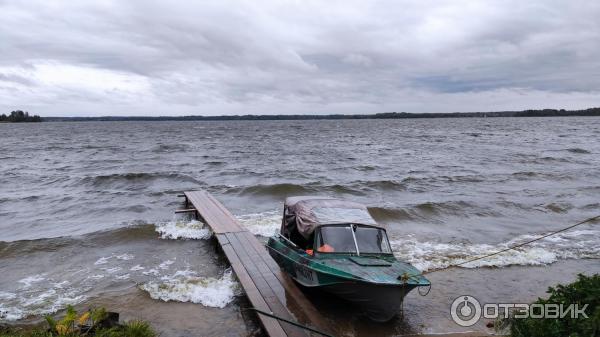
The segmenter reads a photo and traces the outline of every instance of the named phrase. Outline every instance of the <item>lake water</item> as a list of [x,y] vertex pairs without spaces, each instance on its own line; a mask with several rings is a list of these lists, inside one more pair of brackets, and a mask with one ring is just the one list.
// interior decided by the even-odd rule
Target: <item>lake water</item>
[[[201,224],[172,214],[181,204],[180,191],[202,188],[212,193],[263,241],[278,230],[285,196],[312,194],[335,196],[365,203],[378,221],[386,224],[395,255],[423,270],[437,269],[518,243],[600,213],[600,119],[592,117],[561,118],[504,118],[302,121],[152,122],[85,122],[0,125],[0,321],[31,322],[71,304],[80,306],[103,305],[128,317],[151,319],[165,336],[190,335],[244,335],[256,326],[244,311],[245,300],[224,259],[218,255],[206,229]],[[466,266],[428,274],[434,285],[427,298],[411,292],[405,303],[404,315],[383,326],[368,322],[360,313],[329,297],[311,294],[338,335],[393,335],[416,332],[443,332],[464,330],[450,321],[449,306],[455,297],[468,293],[490,301],[531,301],[544,294],[547,286],[573,280],[577,272],[600,273],[600,225],[588,224],[529,246]]]

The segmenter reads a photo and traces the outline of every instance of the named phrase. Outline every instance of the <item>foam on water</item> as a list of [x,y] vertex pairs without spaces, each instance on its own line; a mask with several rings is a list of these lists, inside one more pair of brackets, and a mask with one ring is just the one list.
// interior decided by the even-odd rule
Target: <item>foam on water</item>
[[[163,239],[202,239],[211,236],[210,231],[197,221],[172,222],[145,228],[146,232],[139,234],[148,235],[150,239],[140,251],[139,235],[130,235],[136,238],[133,245],[123,244],[114,249],[109,246],[102,249],[100,255],[92,250],[89,255],[77,254],[77,258],[82,257],[76,268],[58,270],[41,266],[36,273],[22,270],[9,282],[2,286],[0,293],[0,322],[25,319],[29,317],[55,313],[70,304],[74,305],[98,296],[98,289],[110,289],[113,285],[121,286],[125,283],[144,284],[154,298],[161,300],[188,301],[214,307],[223,307],[233,299],[236,284],[229,270],[220,278],[201,277],[209,268],[202,274],[190,266],[186,259],[178,259],[186,248],[177,248],[181,246],[197,245],[192,242],[156,241],[156,236],[151,234],[155,229]],[[153,249],[157,242],[161,245],[174,248],[165,250]]]
[[0,300],[10,300],[15,298],[17,296],[13,293],[2,291],[0,291]]
[[116,266],[115,267],[107,268],[103,268],[101,269],[107,272],[107,273],[112,274],[116,272],[121,270],[122,268],[123,267]]
[[[35,316],[50,314],[63,309],[70,304],[74,305],[82,302],[89,297],[94,297],[93,290],[104,287],[111,283],[122,282],[146,283],[149,290],[156,284],[157,298],[162,299],[172,297],[172,300],[192,301],[210,306],[222,307],[230,301],[232,296],[227,287],[235,283],[229,270],[221,279],[203,278],[197,277],[196,273],[190,270],[188,265],[184,262],[179,263],[176,257],[156,261],[151,265],[136,263],[134,255],[129,253],[116,253],[100,259],[105,262],[98,264],[93,264],[93,258],[89,266],[81,270],[76,270],[66,274],[58,274],[54,275],[49,273],[29,275],[20,279],[14,283],[14,288],[0,290],[0,321],[13,321]],[[186,268],[183,272],[177,272],[173,275],[171,269]]]
[[116,254],[115,258],[121,260],[127,261],[133,259],[134,257],[134,255],[126,253],[123,254],[117,255]]
[[142,273],[144,275],[152,275],[156,276],[159,275],[160,272],[156,269],[153,268],[149,270]]
[[94,264],[95,265],[100,265],[108,263],[108,260],[111,258],[109,257],[102,257],[98,259]]
[[172,260],[167,260],[163,262],[158,266],[158,267],[163,270],[164,270],[168,269],[170,265],[174,263],[174,261]]
[[32,286],[32,284],[45,280],[44,275],[42,274],[36,274],[38,275],[33,275],[22,279],[17,282],[24,284],[24,288],[28,288]]
[[5,305],[4,303],[0,303],[0,319],[2,320],[11,321],[15,321],[23,317],[24,317],[24,315],[23,311],[16,307],[13,307]]
[[111,259],[115,259],[125,261],[127,261],[135,258],[135,256],[131,254],[127,253],[123,253],[123,254],[107,256],[105,257],[101,257],[93,264],[96,265],[100,265],[107,264]]
[[126,273],[128,274],[119,275],[115,277],[115,279],[120,280],[126,280],[130,278],[130,274]]
[[162,239],[208,239],[212,234],[210,230],[200,221],[193,220],[191,221],[173,221],[162,223],[157,224],[155,229],[160,234]]
[[153,281],[141,285],[140,288],[148,292],[151,298],[166,301],[173,301],[199,303],[205,306],[222,308],[232,301],[236,293],[238,286],[232,275],[232,271],[228,268],[220,278],[200,277],[194,272],[189,270],[179,271],[170,276],[164,276],[157,282]]
[[105,277],[105,275],[101,274],[93,274],[95,275],[91,275],[86,278],[90,279],[97,280],[101,279]]
[[[51,282],[37,283],[46,279],[38,275],[33,275],[21,280],[22,286],[14,292],[0,292],[0,321],[15,321],[30,316],[38,316],[53,313],[67,306],[82,302],[87,297],[83,294],[86,289],[69,286],[69,283],[65,281],[59,282]],[[36,283],[35,287],[30,286],[32,283]]]
[[[600,231],[594,230],[581,230],[562,233],[544,239],[525,246],[483,259],[462,265],[466,268],[493,267],[501,267],[513,265],[545,265],[563,259],[600,258]],[[390,239],[394,253],[398,258],[411,264],[423,271],[443,268],[481,256],[499,251],[542,235],[521,235],[513,240],[494,245],[488,244],[477,244],[461,242],[457,243],[447,243],[428,241],[419,241],[410,235],[404,238]]]
[[240,223],[246,227],[251,232],[256,235],[259,235],[265,237],[270,237],[276,234],[279,229],[281,225],[282,214],[279,210],[270,211],[261,213],[256,213],[241,215],[236,216]]

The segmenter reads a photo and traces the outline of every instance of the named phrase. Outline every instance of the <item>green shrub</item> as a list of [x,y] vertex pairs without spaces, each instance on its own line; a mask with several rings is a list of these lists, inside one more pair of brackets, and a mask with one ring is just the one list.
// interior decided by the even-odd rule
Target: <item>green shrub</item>
[[576,304],[581,308],[588,303],[585,313],[589,318],[586,318],[581,315],[577,318],[571,318],[569,314],[562,318],[546,318],[542,319],[526,318],[514,318],[514,315],[507,319],[502,319],[497,326],[498,330],[509,329],[511,337],[595,337],[600,336],[600,273],[589,277],[579,273],[577,281],[567,285],[559,285],[555,287],[550,287],[547,292],[551,295],[546,299],[539,298],[534,304],[563,304],[565,307],[571,304]]
[[95,331],[95,337],[157,337],[158,335],[156,331],[151,327],[149,323],[144,321],[138,320],[129,321],[122,325],[108,329],[99,329]]
[[133,321],[126,322],[123,327],[124,337],[154,337],[158,336],[155,330],[151,327],[149,323],[144,321],[138,320],[131,320]]
[[153,329],[149,323],[141,320],[133,320],[111,328],[102,328],[101,322],[108,317],[107,311],[103,308],[94,309],[87,311],[80,315],[75,310],[73,307],[69,306],[63,319],[56,320],[50,316],[45,317],[49,327],[48,329],[40,327],[25,329],[12,327],[0,328],[0,337],[81,337],[85,336],[104,337],[157,337],[158,333]]

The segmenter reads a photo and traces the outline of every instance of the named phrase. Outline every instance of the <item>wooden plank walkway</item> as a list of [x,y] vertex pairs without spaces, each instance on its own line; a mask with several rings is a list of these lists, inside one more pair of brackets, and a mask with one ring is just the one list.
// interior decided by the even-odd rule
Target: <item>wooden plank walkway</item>
[[[270,256],[263,244],[258,241],[256,237],[240,224],[230,212],[218,201],[206,191],[183,192],[186,199],[186,209],[194,209],[197,217],[211,227],[225,255],[229,261],[252,306],[256,309],[272,313],[276,316],[307,325],[325,332],[327,331],[325,322],[317,310],[288,275],[284,273]],[[259,314],[257,314],[266,333],[271,337],[288,336],[296,337],[309,336],[306,330],[297,327],[285,322]]]

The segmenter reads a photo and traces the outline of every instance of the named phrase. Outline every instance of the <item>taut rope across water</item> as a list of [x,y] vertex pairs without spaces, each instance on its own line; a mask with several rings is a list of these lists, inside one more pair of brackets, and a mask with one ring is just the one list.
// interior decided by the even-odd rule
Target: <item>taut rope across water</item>
[[600,215],[596,215],[598,216],[591,217],[570,226],[549,233],[541,236],[537,238],[529,240],[525,242],[509,247],[493,253],[487,254],[483,256],[478,257],[459,263],[450,265],[444,268],[436,269],[428,271],[423,272],[422,274],[426,274],[460,266],[469,263],[480,260],[503,253],[510,250],[514,250],[521,247],[543,239],[548,237],[571,229],[578,226],[600,219]]

